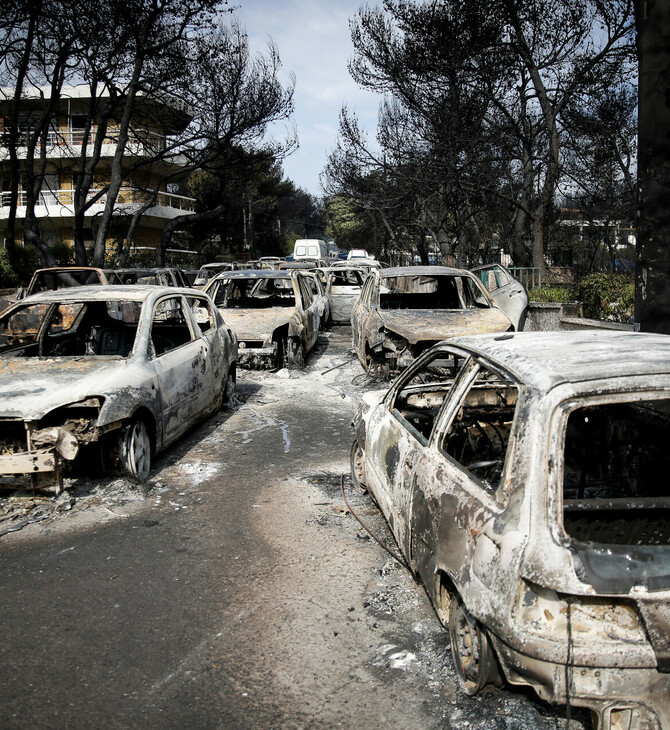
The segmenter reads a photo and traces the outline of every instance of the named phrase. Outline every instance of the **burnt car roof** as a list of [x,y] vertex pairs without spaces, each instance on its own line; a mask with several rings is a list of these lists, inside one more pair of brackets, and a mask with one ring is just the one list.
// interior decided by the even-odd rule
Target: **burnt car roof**
[[556,386],[568,382],[577,383],[612,378],[670,374],[670,336],[645,333],[618,331],[583,331],[565,332],[526,332],[456,337],[440,344],[457,345],[500,364],[524,383],[541,391],[547,391]]
[[152,296],[183,294],[190,297],[204,293],[181,287],[154,286],[144,285],[111,285],[103,287],[91,286],[70,287],[63,289],[40,292],[21,300],[16,304],[23,305],[33,303],[60,301],[79,301],[88,300],[95,301],[118,300],[143,301]]
[[469,271],[462,269],[439,266],[406,266],[402,267],[395,267],[385,268],[378,271],[380,278],[385,278],[401,276],[429,276],[448,275],[452,276],[459,275],[464,275],[471,276]]
[[280,278],[291,279],[291,271],[287,270],[275,270],[269,269],[259,270],[245,270],[229,271],[218,274],[215,278],[219,280],[223,279],[268,278]]

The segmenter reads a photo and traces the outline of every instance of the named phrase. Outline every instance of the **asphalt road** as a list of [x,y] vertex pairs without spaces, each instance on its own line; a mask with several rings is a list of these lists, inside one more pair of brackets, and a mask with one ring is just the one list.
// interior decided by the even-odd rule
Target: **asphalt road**
[[[0,728],[306,728],[492,728],[526,730],[566,727],[565,712],[539,702],[530,691],[489,689],[473,699],[463,693],[453,670],[446,637],[421,587],[371,539],[349,513],[339,492],[342,473],[352,506],[383,541],[392,544],[385,522],[367,496],[353,491],[348,478],[351,415],[358,396],[373,386],[355,360],[328,372],[323,372],[351,358],[349,328],[338,328],[322,336],[304,372],[240,374],[236,405],[203,423],[156,463],[147,489],[133,489],[124,481],[80,479],[69,482],[67,510],[0,538],[1,634]],[[571,729],[583,727],[573,719]]]

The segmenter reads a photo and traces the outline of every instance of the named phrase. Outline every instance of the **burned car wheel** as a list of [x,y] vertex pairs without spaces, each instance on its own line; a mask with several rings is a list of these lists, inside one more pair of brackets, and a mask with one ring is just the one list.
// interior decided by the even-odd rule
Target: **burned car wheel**
[[231,366],[222,390],[222,405],[228,405],[233,401],[236,388],[236,371],[234,366]]
[[355,439],[352,444],[350,454],[350,471],[352,484],[364,491],[367,492],[367,488],[364,481],[365,479],[365,475],[363,461],[363,453],[360,447],[357,439]]
[[288,343],[288,365],[292,367],[301,367],[304,365],[305,357],[305,349],[302,340],[295,338],[291,338]]
[[456,671],[464,682],[466,694],[474,695],[487,684],[493,659],[486,632],[469,612],[458,595],[452,595],[449,608],[449,629],[451,649]]
[[145,481],[150,473],[151,465],[151,440],[148,429],[144,421],[140,419],[134,419],[123,431],[121,437],[121,457],[123,466],[129,475],[141,482]]

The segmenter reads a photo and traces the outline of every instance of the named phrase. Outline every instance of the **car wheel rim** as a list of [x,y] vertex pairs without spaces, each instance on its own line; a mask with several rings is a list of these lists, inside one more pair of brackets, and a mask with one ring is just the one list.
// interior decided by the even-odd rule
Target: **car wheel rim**
[[357,440],[354,440],[351,451],[351,474],[354,485],[362,489],[366,490],[364,479],[363,454]]
[[127,448],[127,463],[130,473],[140,481],[144,481],[149,476],[151,461],[151,444],[148,432],[145,425],[142,421],[138,421],[133,424],[130,430],[128,437]]
[[488,641],[485,633],[481,628],[476,620],[466,609],[459,597],[453,596],[451,600],[449,619],[449,628],[452,653],[457,672],[464,681],[466,694],[475,695],[487,682],[489,654]]

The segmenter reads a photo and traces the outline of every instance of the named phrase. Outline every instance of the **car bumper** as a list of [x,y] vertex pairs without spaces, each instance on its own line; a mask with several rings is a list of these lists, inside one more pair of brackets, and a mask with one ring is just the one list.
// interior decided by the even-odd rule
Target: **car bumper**
[[567,704],[587,708],[597,713],[600,719],[599,730],[661,730],[670,728],[670,708],[667,699],[670,694],[670,674],[661,673],[654,667],[634,667],[626,668],[571,666],[566,669],[566,665],[528,656],[510,647],[495,636],[490,636],[508,681],[513,684],[532,686],[540,697],[550,703]]
[[277,358],[277,343],[273,342],[267,346],[252,344],[243,342],[239,342],[238,347],[238,359],[237,361],[239,366],[254,369],[267,369],[275,366]]

